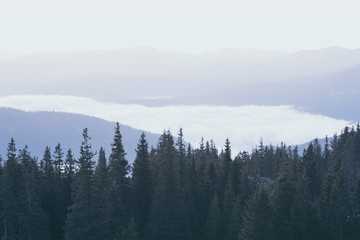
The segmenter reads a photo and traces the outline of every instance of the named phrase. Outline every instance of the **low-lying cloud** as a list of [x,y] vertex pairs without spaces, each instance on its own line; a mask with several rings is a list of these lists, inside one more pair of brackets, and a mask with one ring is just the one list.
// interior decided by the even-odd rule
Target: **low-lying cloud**
[[189,106],[182,105],[178,106],[150,107],[139,105],[131,105],[102,102],[88,98],[54,95],[14,95],[12,96],[0,97],[0,107],[10,107],[27,111],[56,111],[78,113],[97,117],[110,121],[117,121],[123,124],[155,133],[161,133],[165,130],[170,129],[174,135],[182,127],[184,131],[185,141],[197,146],[202,136],[206,140],[213,139],[220,148],[228,136],[232,144],[233,153],[245,150],[249,150],[259,143],[261,137],[265,144],[279,145],[282,141],[289,145],[301,144],[317,137],[322,138],[326,135],[332,135],[346,126],[346,121],[319,115],[315,115],[300,111],[293,106],[241,106],[237,107],[223,106],[209,106],[205,105]]

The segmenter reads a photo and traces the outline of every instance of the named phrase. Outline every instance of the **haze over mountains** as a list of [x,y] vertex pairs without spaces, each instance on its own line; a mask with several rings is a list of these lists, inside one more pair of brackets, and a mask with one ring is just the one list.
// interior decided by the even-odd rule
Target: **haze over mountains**
[[291,53],[276,51],[227,49],[204,53],[198,55],[159,51],[149,48],[140,48],[60,53],[38,53],[0,61],[1,96],[20,94],[60,94],[95,98],[99,100],[120,103],[136,103],[151,106],[178,105],[197,105],[201,104],[238,106],[247,105],[294,105],[308,112],[354,121],[360,119],[360,113],[352,110],[351,103],[357,102],[360,96],[360,50],[354,50],[337,47],[326,48],[326,49],[302,51]]
[[[104,147],[107,158],[111,152],[111,144],[113,141],[115,123],[103,120],[98,118],[77,114],[53,112],[33,112],[31,113],[8,108],[0,108],[0,152],[2,157],[6,156],[7,146],[12,136],[14,138],[17,148],[20,149],[27,145],[32,156],[35,156],[41,159],[43,155],[46,146],[49,146],[53,152],[55,147],[59,142],[64,152],[71,148],[75,157],[78,157],[81,143],[83,139],[82,134],[83,128],[88,127],[91,139],[92,150],[99,152],[100,147]],[[126,157],[131,163],[134,160],[136,155],[135,150],[142,131],[125,125],[120,126],[123,139],[124,148],[127,154]],[[155,147],[160,135],[147,132],[145,132],[149,145]]]
[[[283,141],[288,144],[295,145],[338,132],[349,122],[356,122],[360,120],[360,111],[354,111],[354,105],[360,100],[360,50],[333,47],[317,50],[308,50],[291,53],[263,50],[245,50],[228,48],[196,54],[173,52],[166,52],[144,47],[124,49],[70,52],[54,52],[29,54],[19,53],[0,55],[0,107],[10,107],[30,111],[58,111],[84,114],[127,125],[139,129],[160,134],[165,129],[169,129],[175,134],[181,126],[185,130],[185,140],[196,146],[202,136],[207,140],[213,139],[219,147],[228,136],[234,145],[234,151],[250,150],[263,138],[265,144],[278,144]],[[79,125],[77,131],[89,126]],[[131,143],[136,144],[137,138]]]

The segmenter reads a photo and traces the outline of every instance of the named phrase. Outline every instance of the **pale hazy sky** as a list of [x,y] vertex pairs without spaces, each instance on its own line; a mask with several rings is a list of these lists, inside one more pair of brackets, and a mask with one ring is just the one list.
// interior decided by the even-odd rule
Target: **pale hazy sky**
[[173,0],[0,0],[0,51],[26,51],[30,52],[45,51],[68,51],[79,50],[112,49],[145,46],[165,50],[171,50],[189,52],[199,52],[226,47],[267,49],[291,51],[322,48],[336,45],[349,48],[360,48],[360,33],[359,29],[360,17],[360,1],[354,0]]

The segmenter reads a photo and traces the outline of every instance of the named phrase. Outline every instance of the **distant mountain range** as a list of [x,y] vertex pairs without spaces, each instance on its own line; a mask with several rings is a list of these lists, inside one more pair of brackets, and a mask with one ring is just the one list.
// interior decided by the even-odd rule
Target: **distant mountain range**
[[[79,156],[79,151],[82,140],[82,131],[86,126],[89,130],[93,150],[97,151],[102,147],[105,149],[107,158],[110,155],[114,132],[115,123],[106,121],[98,118],[77,114],[54,112],[27,112],[10,108],[0,108],[0,152],[2,157],[6,158],[7,145],[12,136],[15,141],[17,149],[22,149],[26,144],[32,156],[36,156],[41,160],[45,147],[49,146],[53,151],[58,142],[60,143],[64,152],[71,148],[75,156]],[[127,154],[126,157],[131,164],[135,158],[136,154],[135,150],[142,131],[125,125],[120,125],[121,135],[122,133],[124,147]],[[150,147],[152,146],[156,147],[160,134],[145,132]],[[300,155],[309,146],[310,142],[297,145]],[[325,144],[325,139],[318,139],[323,148]],[[329,136],[329,144],[333,137]]]
[[87,97],[119,103],[136,103],[152,106],[180,104],[193,105],[205,104],[216,105],[294,105],[306,111],[352,121],[360,121],[360,111],[353,111],[353,106],[360,98],[360,50],[355,50],[337,47],[287,53],[277,51],[224,49],[196,55],[161,51],[149,48],[139,48],[59,53],[39,53],[5,59],[0,57],[0,96],[20,94],[60,94]]
[[[82,132],[85,127],[89,128],[89,133],[93,150],[97,151],[102,147],[105,149],[107,158],[111,152],[111,144],[113,140],[115,123],[106,121],[98,118],[76,114],[53,112],[28,112],[7,108],[0,108],[0,152],[2,157],[6,157],[7,145],[11,137],[14,138],[17,148],[21,149],[26,145],[28,145],[29,150],[33,156],[37,156],[41,159],[46,146],[50,147],[52,151],[59,142],[64,152],[71,148],[75,156],[79,156],[79,151],[82,140]],[[127,154],[126,157],[130,163],[135,159],[136,154],[135,150],[142,131],[142,130],[132,128],[121,124],[120,129],[123,139],[123,144]],[[149,145],[155,147],[158,141],[159,135],[145,132]],[[98,160],[96,155],[95,160]]]

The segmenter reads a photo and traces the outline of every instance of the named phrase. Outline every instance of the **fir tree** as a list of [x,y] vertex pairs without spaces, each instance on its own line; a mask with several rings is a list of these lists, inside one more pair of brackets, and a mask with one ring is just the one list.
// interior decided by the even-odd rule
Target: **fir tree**
[[285,150],[285,145],[282,145],[280,149],[278,150],[279,158],[277,165],[277,173],[279,176],[276,181],[273,194],[272,203],[272,207],[274,213],[272,217],[273,227],[273,237],[278,240],[287,239],[291,238],[291,211],[293,203],[294,197],[294,184],[292,179],[289,173],[290,167],[287,153]]
[[95,154],[91,149],[90,141],[90,137],[88,135],[88,130],[86,127],[83,131],[83,140],[82,144],[80,148],[80,156],[78,162],[79,166],[79,170],[76,176],[72,185],[72,202],[73,202],[69,209],[69,211],[66,222],[65,237],[66,240],[84,240],[97,239],[94,233],[94,217],[94,212],[92,203],[93,195],[91,183],[91,179],[93,172],[92,168],[94,163],[92,159]]
[[174,145],[173,137],[171,136],[170,132],[165,132],[160,139],[158,149],[158,159],[163,163],[158,173],[159,174],[156,187],[154,190],[154,194],[148,228],[148,239],[159,240],[175,239],[183,240],[188,239],[190,234],[189,221],[187,214],[184,198],[184,195],[181,190],[179,183],[179,179],[177,161],[177,154]]
[[54,155],[53,153],[54,162],[54,166],[56,174],[56,176],[58,180],[62,177],[63,161],[64,154],[61,147],[60,143],[58,143],[55,148]]
[[22,216],[21,211],[22,207],[21,196],[21,192],[23,189],[23,177],[22,173],[21,168],[17,161],[15,141],[11,137],[7,150],[7,159],[4,165],[3,176],[2,198],[1,198],[3,210],[1,215],[2,219],[2,231],[3,239],[19,239],[22,233],[19,227],[19,222],[21,222],[21,218]]
[[57,239],[62,238],[62,227],[65,226],[57,221],[57,217],[59,217],[59,213],[58,211],[59,207],[58,203],[62,204],[62,202],[57,198],[61,197],[59,190],[59,180],[61,179],[56,179],[56,173],[54,167],[54,162],[51,155],[51,151],[49,147],[46,147],[44,151],[43,158],[41,159],[42,165],[42,170],[40,191],[40,195],[41,205],[48,217],[50,231],[52,239]]
[[122,136],[120,132],[120,127],[119,123],[116,123],[114,138],[112,145],[112,150],[111,154],[109,158],[109,186],[107,196],[109,206],[110,218],[110,226],[111,236],[114,237],[116,236],[116,231],[120,228],[124,228],[129,218],[127,210],[130,204],[129,193],[129,180],[128,176],[130,169],[128,162],[125,157],[126,154],[122,142]]
[[21,215],[19,225],[19,236],[22,239],[50,239],[50,234],[49,230],[48,221],[44,211],[40,205],[37,189],[39,179],[37,165],[34,159],[32,159],[26,145],[25,148],[19,151],[19,160],[21,163],[21,169],[23,173],[24,181],[24,188],[20,195],[20,199],[19,199],[22,203]]
[[203,234],[203,239],[206,240],[216,240],[221,239],[222,233],[222,228],[223,228],[221,211],[219,205],[218,197],[216,191],[215,194],[211,203],[208,213],[207,220],[204,227]]
[[150,162],[148,148],[148,144],[144,133],[142,133],[139,141],[137,147],[136,153],[137,153],[133,166],[133,172],[131,185],[132,189],[133,197],[133,210],[135,221],[138,223],[140,236],[144,237],[143,236],[143,231],[148,220],[151,205],[152,191],[152,179],[151,175]]
[[294,239],[298,239],[309,240],[318,238],[319,229],[319,225],[317,215],[316,200],[312,194],[313,193],[311,189],[314,186],[310,179],[311,179],[307,172],[306,162],[304,162],[305,166],[303,166],[303,173],[300,178],[297,182],[293,208],[292,209],[292,234]]
[[258,185],[258,190],[254,194],[251,199],[247,201],[245,212],[244,212],[238,237],[239,240],[254,240],[271,239],[271,210],[268,195],[264,188]]
[[66,213],[64,217],[66,218],[67,214],[67,211],[69,207],[72,203],[71,193],[72,191],[72,183],[74,178],[75,172],[74,166],[75,164],[74,156],[73,155],[71,149],[68,149],[65,160],[65,165],[64,174],[63,185],[64,193],[63,200],[64,198],[64,203],[63,203],[66,209]]
[[111,239],[110,228],[109,215],[108,202],[103,200],[105,199],[108,183],[108,173],[107,162],[104,149],[100,147],[98,162],[93,176],[92,183],[93,191],[94,191],[93,195],[92,206],[94,213],[94,228],[92,231],[94,236],[92,237],[99,239]]

